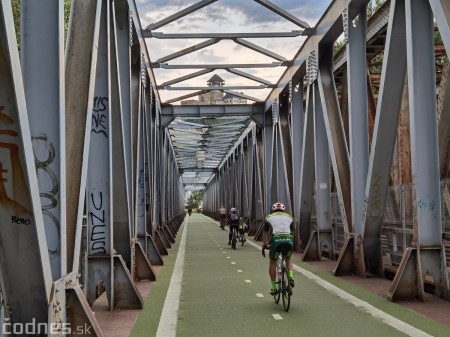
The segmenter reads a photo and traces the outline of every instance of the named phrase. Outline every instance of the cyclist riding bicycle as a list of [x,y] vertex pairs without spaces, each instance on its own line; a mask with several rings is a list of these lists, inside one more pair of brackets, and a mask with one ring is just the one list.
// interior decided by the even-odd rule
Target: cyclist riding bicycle
[[229,230],[229,238],[228,245],[231,245],[232,233],[235,228],[237,233],[239,229],[240,216],[237,213],[237,212],[236,208],[231,208],[231,212],[228,216]]
[[277,292],[276,275],[276,262],[280,253],[283,249],[288,252],[286,253],[285,258],[289,276],[289,280],[291,287],[294,287],[293,270],[293,265],[291,259],[290,259],[294,245],[293,234],[294,230],[293,219],[288,213],[285,213],[285,205],[277,201],[272,207],[272,213],[265,218],[265,223],[263,233],[263,246],[266,250],[270,246],[269,256],[270,260],[269,265],[269,274],[271,281],[271,289],[270,294],[274,296]]
[[243,220],[241,217],[240,220],[238,230],[239,235],[242,236],[244,242],[246,241],[245,234],[245,230],[247,229],[247,225]]
[[226,208],[222,205],[220,209],[219,210],[219,215],[220,223],[219,227],[223,229],[224,224],[225,226],[225,221],[227,216],[227,212]]

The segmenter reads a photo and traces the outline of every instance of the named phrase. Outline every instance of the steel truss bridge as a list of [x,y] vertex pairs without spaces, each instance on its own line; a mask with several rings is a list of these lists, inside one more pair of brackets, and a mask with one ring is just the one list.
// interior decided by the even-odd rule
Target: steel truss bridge
[[[304,252],[304,260],[319,260],[324,256],[336,261],[334,275],[392,275],[389,300],[413,298],[422,299],[428,284],[436,296],[450,299],[446,249],[450,234],[449,154],[450,150],[450,66],[445,52],[450,48],[450,3],[446,0],[389,0],[369,19],[366,14],[367,0],[334,0],[314,28],[266,0],[254,1],[300,28],[289,32],[245,33],[166,34],[154,31],[217,1],[203,0],[149,27],[142,27],[134,0],[71,0],[70,19],[65,39],[64,1],[42,0],[21,0],[20,50],[11,0],[0,0],[0,163],[2,179],[0,190],[0,321],[91,324],[97,336],[104,336],[90,308],[101,288],[106,292],[111,309],[143,308],[143,301],[134,282],[143,279],[155,280],[154,266],[162,265],[185,215],[185,191],[199,185],[204,191],[203,212],[215,218],[219,206],[236,207],[250,225],[250,235],[260,240],[263,219],[274,201],[283,201],[296,220],[296,249]],[[224,38],[276,60],[265,64],[169,64],[168,61],[220,42]],[[179,101],[215,90],[225,92],[258,88],[271,90],[264,101],[242,94],[252,104],[175,105]],[[218,69],[258,82],[258,86],[190,87],[172,86],[211,72]],[[152,62],[144,39],[209,39],[199,44]],[[303,36],[307,37],[294,58],[290,60],[245,39],[262,37],[282,38]],[[154,69],[202,69],[188,75],[157,85]],[[277,84],[241,69],[286,67]],[[160,90],[197,90],[192,93],[162,103]],[[343,33],[345,46],[337,53],[332,48]]]

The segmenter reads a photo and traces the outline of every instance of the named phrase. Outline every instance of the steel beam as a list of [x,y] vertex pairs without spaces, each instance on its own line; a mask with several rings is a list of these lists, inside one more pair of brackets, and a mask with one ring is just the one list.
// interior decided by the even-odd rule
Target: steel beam
[[382,275],[384,271],[381,255],[380,237],[389,182],[393,154],[402,99],[403,86],[406,73],[406,52],[405,9],[404,1],[393,0],[391,4],[390,16],[382,70],[382,75],[373,137],[369,160],[369,165],[365,191],[365,201],[361,234],[363,239],[365,266],[367,272],[377,275]]
[[217,38],[222,39],[252,38],[272,38],[295,37],[302,36],[304,31],[294,30],[290,32],[276,32],[254,33],[176,33],[170,34],[159,32],[145,32],[145,37],[150,37],[160,39],[197,39],[206,38],[213,39]]
[[39,189],[27,112],[26,100],[14,25],[13,14],[10,1],[0,1],[0,115],[2,120],[0,165],[1,181],[0,217],[2,221],[0,228],[0,253],[1,257],[0,276],[3,301],[3,317],[11,318],[10,322],[19,324],[23,327],[27,322],[48,323],[48,307],[53,279],[39,194]]
[[279,7],[267,0],[253,0],[256,2],[260,4],[268,9],[284,18],[289,21],[303,28],[309,28],[309,26],[306,22],[299,19],[293,15]]
[[[47,0],[38,2],[30,0],[21,1],[21,59],[31,132],[40,192],[49,253],[53,279],[56,280],[67,273],[66,248],[66,207],[65,136],[64,131],[65,123],[64,108],[65,104],[64,89],[64,26],[63,22],[64,14],[64,3]],[[41,19],[45,16],[46,20]]]

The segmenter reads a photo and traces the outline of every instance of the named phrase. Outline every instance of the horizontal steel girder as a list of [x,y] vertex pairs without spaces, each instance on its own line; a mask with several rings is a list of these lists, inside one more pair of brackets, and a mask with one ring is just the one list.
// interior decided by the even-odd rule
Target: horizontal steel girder
[[225,116],[247,116],[252,118],[259,122],[264,120],[264,108],[263,104],[238,104],[234,105],[181,105],[183,106],[165,105],[161,107],[161,115],[162,127],[166,127],[175,117],[203,117],[210,116],[214,117]]

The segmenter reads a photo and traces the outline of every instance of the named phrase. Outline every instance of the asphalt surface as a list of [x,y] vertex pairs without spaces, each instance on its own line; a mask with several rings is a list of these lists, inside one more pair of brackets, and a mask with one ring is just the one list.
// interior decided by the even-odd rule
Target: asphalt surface
[[200,214],[194,214],[185,220],[177,235],[176,243],[165,258],[163,267],[132,332],[132,337],[205,336],[321,336],[450,336],[449,328],[348,283],[341,279],[322,275],[320,271],[308,264],[294,258],[295,269],[294,276],[296,282],[289,312],[285,312],[281,303],[275,304],[270,292],[270,280],[268,274],[268,259],[261,256],[260,242],[247,241],[244,246],[238,245],[236,251],[227,245],[228,231],[220,230],[218,223]]

